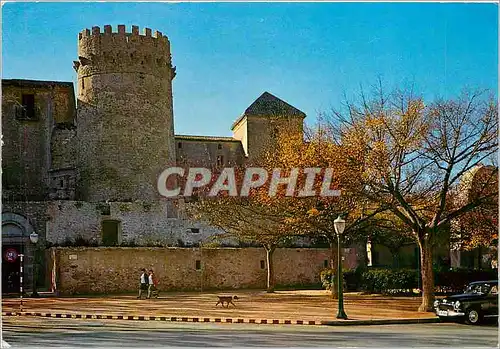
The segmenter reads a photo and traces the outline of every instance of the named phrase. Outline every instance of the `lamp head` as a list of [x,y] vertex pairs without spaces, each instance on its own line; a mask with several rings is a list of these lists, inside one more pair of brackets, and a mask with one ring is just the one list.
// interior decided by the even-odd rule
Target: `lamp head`
[[35,232],[34,232],[30,234],[30,241],[34,244],[36,244],[38,241],[39,235]]
[[335,218],[334,224],[335,230],[338,235],[342,235],[344,231],[346,223],[346,221],[340,216],[338,216],[336,220]]

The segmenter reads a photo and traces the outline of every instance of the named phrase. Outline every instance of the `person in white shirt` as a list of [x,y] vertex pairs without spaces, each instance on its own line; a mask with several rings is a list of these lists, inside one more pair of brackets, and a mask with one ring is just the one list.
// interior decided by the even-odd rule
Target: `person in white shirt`
[[149,283],[148,292],[148,297],[146,298],[151,298],[152,294],[157,298],[158,298],[157,283],[157,282],[156,278],[152,269],[149,272],[149,280],[148,278]]

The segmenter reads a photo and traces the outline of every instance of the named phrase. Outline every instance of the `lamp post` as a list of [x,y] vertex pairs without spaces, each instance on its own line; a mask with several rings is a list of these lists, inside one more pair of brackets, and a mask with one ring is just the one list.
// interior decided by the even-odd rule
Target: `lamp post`
[[37,264],[37,258],[36,260],[37,255],[37,251],[38,233],[34,232],[30,234],[30,240],[33,245],[34,245],[33,264],[33,288],[32,297],[37,297],[39,296],[37,292],[36,286],[37,268],[36,270]]
[[343,284],[342,267],[341,250],[341,246],[340,237],[343,233],[345,228],[346,221],[339,216],[334,222],[335,231],[336,231],[338,239],[338,262],[337,275],[338,297],[338,310],[337,319],[342,319],[346,320],[347,316],[344,310],[343,299]]

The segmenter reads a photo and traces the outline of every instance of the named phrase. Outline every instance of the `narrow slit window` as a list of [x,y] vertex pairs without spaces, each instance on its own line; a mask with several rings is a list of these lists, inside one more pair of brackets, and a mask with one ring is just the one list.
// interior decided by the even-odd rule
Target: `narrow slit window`
[[220,156],[217,156],[217,166],[223,166],[224,164],[224,159],[222,155],[218,155]]

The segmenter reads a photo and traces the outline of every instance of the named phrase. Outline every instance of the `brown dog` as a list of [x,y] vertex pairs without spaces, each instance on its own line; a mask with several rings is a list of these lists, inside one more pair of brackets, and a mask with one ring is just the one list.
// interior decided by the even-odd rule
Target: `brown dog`
[[228,307],[229,307],[229,304],[232,304],[234,307],[235,305],[232,300],[237,300],[238,298],[237,296],[231,297],[233,296],[218,296],[218,300],[216,304],[216,306],[219,304],[221,304],[222,307],[224,307],[224,303],[228,304],[225,306]]

